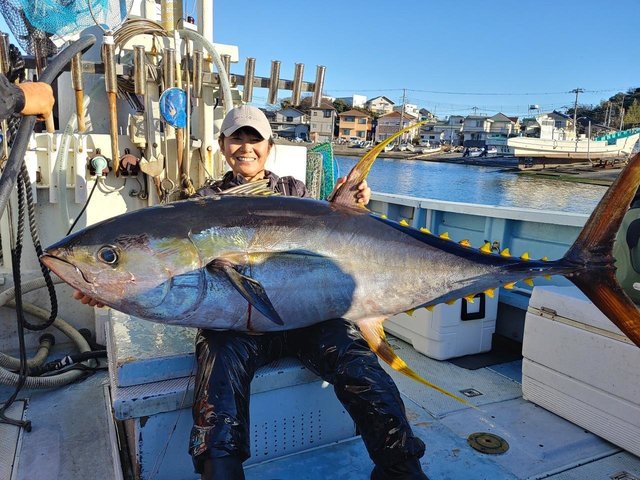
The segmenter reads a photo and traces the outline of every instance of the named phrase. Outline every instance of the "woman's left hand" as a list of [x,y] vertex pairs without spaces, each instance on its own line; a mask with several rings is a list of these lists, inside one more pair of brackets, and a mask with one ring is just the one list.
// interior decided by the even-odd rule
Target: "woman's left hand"
[[[368,204],[370,200],[371,196],[371,190],[368,185],[365,179],[358,186],[358,190],[356,194],[357,203],[364,206]],[[337,179],[334,189],[332,193],[328,198],[332,198],[335,193],[340,186],[346,182],[346,177],[341,177]]]

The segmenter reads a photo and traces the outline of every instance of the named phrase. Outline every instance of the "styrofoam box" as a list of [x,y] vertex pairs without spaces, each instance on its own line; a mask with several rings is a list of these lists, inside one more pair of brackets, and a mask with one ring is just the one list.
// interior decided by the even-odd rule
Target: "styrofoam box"
[[[422,308],[415,311],[410,315],[403,313],[394,316],[385,321],[384,326],[386,331],[412,344],[417,351],[433,359],[442,360],[491,350],[491,344],[496,322],[498,302],[498,291],[492,298],[482,294],[476,297],[474,302],[470,303],[465,300],[458,300],[451,305],[439,304],[432,311]],[[464,320],[463,317],[472,317]]]
[[534,288],[525,321],[523,348],[523,374],[522,381],[523,397],[617,445],[636,455],[640,454],[640,350],[575,287],[554,287],[547,286]]

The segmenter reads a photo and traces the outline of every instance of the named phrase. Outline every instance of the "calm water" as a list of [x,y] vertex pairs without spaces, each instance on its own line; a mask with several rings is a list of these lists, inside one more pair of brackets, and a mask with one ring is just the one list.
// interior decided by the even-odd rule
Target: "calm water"
[[[606,187],[601,186],[547,179],[504,172],[500,168],[472,166],[432,162],[377,158],[368,177],[368,183],[374,192],[401,194],[423,198],[479,204],[529,208],[534,209],[582,213],[590,213],[606,191]],[[336,156],[340,174],[344,176],[356,162],[356,158]]]

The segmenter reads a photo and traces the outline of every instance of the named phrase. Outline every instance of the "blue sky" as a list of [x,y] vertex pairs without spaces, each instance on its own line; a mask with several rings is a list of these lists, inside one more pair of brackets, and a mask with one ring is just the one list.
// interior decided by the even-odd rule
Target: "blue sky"
[[[281,78],[292,78],[295,62],[305,63],[305,80],[313,82],[316,64],[326,65],[325,93],[334,96],[345,96],[355,93],[373,97],[382,94],[399,103],[405,87],[408,101],[425,107],[439,115],[472,113],[474,105],[478,112],[490,115],[499,111],[516,115],[525,115],[529,104],[539,104],[544,111],[573,105],[575,97],[569,90],[579,87],[586,91],[580,95],[579,103],[596,104],[617,92],[640,86],[640,63],[637,59],[640,45],[640,0],[562,0],[517,1],[511,0],[396,0],[342,1],[328,0],[309,2],[286,0],[270,1],[244,0],[241,14],[235,1],[215,1],[214,37],[216,42],[239,45],[241,62],[232,67],[232,73],[243,73],[245,57],[256,57],[256,74],[268,77],[271,59],[281,60]],[[254,104],[266,99],[266,91],[256,91]]]
[[[617,92],[640,86],[640,64],[637,53],[640,49],[640,35],[636,34],[640,20],[640,0],[541,0],[535,1],[481,0],[324,0],[313,2],[286,0],[214,0],[214,37],[216,42],[238,45],[241,62],[232,66],[232,73],[243,74],[245,57],[256,57],[256,75],[268,77],[271,60],[281,60],[281,78],[292,79],[294,63],[305,63],[305,81],[314,81],[316,64],[326,65],[325,94],[338,97],[359,94],[371,98],[382,94],[399,104],[406,88],[406,101],[427,108],[440,116],[477,112],[490,115],[500,111],[509,115],[526,115],[530,104],[538,104],[543,111],[573,106],[575,95],[569,92],[578,87],[586,90],[579,97],[580,104],[596,104]],[[254,103],[261,106],[266,102],[266,90],[255,90]],[[193,15],[194,0],[184,0],[185,13]],[[8,31],[1,19],[0,29]]]

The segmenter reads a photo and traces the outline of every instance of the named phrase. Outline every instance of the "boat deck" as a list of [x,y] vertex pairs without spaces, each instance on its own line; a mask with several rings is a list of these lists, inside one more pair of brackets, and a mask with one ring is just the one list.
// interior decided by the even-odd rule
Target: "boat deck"
[[[470,370],[448,361],[436,361],[418,353],[407,343],[391,337],[394,348],[421,376],[452,392],[471,391],[474,396],[469,399],[477,408],[469,408],[390,370],[403,396],[414,432],[426,442],[427,450],[421,462],[430,479],[552,479],[556,480],[599,479],[640,479],[640,459],[561,418],[523,399],[521,385],[521,359]],[[130,478],[120,470],[119,459],[114,452],[117,439],[107,399],[108,377],[107,372],[100,372],[84,381],[55,390],[23,392],[19,397],[27,402],[23,417],[32,420],[33,431],[18,433],[16,427],[0,425],[0,478],[9,480],[58,479],[69,480]],[[248,480],[281,479],[368,479],[373,466],[359,437],[248,467],[245,472]],[[467,442],[467,437],[474,432],[488,432],[501,436],[510,446],[504,454],[485,454],[472,449]],[[13,389],[4,385],[0,390],[0,398],[7,398]],[[17,416],[23,408],[17,404],[10,410]],[[195,474],[185,472],[184,479],[197,479]]]

